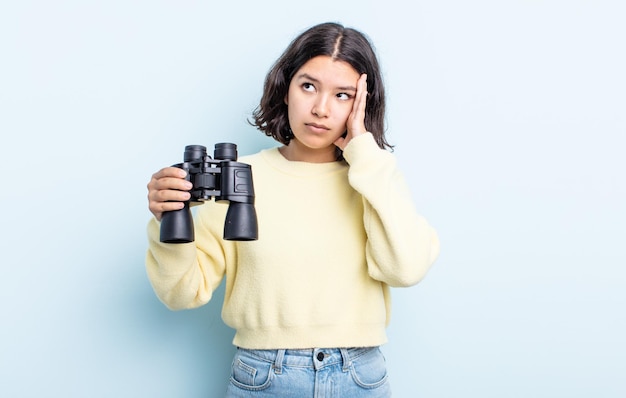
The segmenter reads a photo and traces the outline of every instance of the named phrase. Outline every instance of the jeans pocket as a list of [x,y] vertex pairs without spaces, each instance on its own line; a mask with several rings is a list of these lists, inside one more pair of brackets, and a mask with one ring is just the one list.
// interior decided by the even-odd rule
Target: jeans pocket
[[268,361],[255,356],[252,352],[241,350],[235,354],[231,369],[231,383],[235,386],[242,389],[256,391],[262,390],[269,387],[273,373],[272,367],[272,363]]
[[363,388],[368,389],[378,388],[386,383],[388,376],[385,358],[379,348],[374,348],[352,360],[350,371],[353,379],[356,384]]

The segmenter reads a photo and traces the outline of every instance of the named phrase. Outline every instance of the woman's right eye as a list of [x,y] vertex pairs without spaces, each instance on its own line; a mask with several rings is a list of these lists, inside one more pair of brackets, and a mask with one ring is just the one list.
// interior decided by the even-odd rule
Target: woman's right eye
[[304,83],[303,82],[302,87],[305,91],[314,91],[315,89],[314,85],[310,83]]

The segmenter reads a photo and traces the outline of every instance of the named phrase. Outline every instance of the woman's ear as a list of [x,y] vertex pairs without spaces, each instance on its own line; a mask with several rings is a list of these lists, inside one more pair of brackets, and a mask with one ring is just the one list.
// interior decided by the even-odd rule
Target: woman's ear
[[285,105],[288,105],[288,93],[287,93],[284,98],[284,101]]

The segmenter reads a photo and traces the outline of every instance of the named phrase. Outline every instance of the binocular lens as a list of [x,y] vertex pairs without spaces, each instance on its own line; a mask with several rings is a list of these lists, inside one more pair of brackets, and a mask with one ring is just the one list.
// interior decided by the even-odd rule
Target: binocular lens
[[197,161],[203,159],[206,155],[206,147],[201,145],[189,145],[185,147],[184,156],[184,162],[190,162]]
[[214,157],[215,159],[235,161],[237,160],[237,148],[235,144],[231,143],[216,143],[214,151]]
[[160,237],[161,242],[168,243],[186,243],[193,242],[195,238],[194,233],[192,214],[191,214],[189,202],[185,202],[184,208],[179,210],[164,212],[161,220]]
[[228,209],[225,220],[223,238],[227,240],[249,241],[258,239],[258,228],[256,211],[252,204],[231,202]]

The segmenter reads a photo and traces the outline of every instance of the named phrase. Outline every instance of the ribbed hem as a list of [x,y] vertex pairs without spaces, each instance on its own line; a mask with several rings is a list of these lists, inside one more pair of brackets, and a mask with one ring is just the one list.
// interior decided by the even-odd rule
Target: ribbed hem
[[387,343],[387,338],[384,325],[356,325],[351,327],[330,325],[311,327],[271,329],[238,329],[233,341],[234,346],[249,349],[298,349],[344,347],[364,347],[379,346]]

